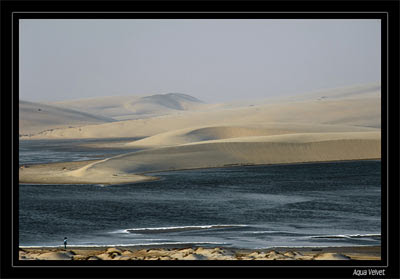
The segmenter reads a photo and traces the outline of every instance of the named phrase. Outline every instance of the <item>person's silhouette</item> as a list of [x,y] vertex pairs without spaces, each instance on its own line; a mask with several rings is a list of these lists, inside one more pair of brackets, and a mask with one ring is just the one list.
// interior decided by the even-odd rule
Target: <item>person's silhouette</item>
[[67,242],[67,237],[64,237],[64,247],[66,250]]

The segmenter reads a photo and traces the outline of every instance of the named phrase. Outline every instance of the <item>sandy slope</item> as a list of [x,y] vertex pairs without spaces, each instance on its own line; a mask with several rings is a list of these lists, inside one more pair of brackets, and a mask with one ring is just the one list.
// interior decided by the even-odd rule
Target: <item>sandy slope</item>
[[78,126],[83,126],[96,123],[96,124],[115,121],[109,118],[91,114],[85,112],[38,103],[29,102],[19,100],[19,131],[20,135],[35,134],[46,130],[58,128],[64,128]]
[[381,158],[381,137],[380,132],[338,132],[334,133],[304,133],[263,136],[243,137],[203,141],[167,147],[156,147],[146,150],[124,154],[98,161],[61,163],[21,167],[19,171],[20,182],[55,184],[65,183],[82,184],[116,184],[152,180],[156,178],[142,175],[143,173],[173,170],[263,164],[297,163],[304,162],[318,162],[344,160],[377,159]]
[[266,136],[297,133],[302,132],[312,133],[317,131],[330,133],[335,132],[373,131],[376,131],[376,129],[365,128],[361,127],[344,126],[336,125],[317,125],[297,123],[264,123],[266,124],[251,127],[250,125],[242,127],[243,126],[210,126],[195,128],[191,128],[176,130],[159,134],[125,144],[125,146],[138,147],[144,148],[155,147],[172,146],[191,143],[214,140],[218,140],[236,138],[241,138],[240,141],[246,141],[248,136],[249,138],[257,140],[259,136]]
[[140,147],[169,146],[179,145],[189,143],[202,141],[223,139],[243,137],[271,135],[277,134],[288,133],[286,130],[280,129],[247,127],[223,126],[209,127],[196,128],[189,128],[162,133],[126,144],[126,146]]
[[[380,84],[368,84],[350,87],[314,92],[297,96],[278,98],[256,102],[238,102],[234,104],[204,104],[200,101],[188,95],[175,93],[171,94],[144,96],[110,97],[60,102],[56,103],[57,105],[108,117],[112,117],[119,120],[135,119],[97,125],[89,125],[84,127],[59,129],[24,138],[97,138],[120,137],[146,137],[175,130],[219,126],[234,126],[264,128],[268,122],[267,128],[271,128],[271,124],[276,124],[275,129],[282,129],[276,125],[292,123],[296,126],[304,124],[319,125],[324,124],[346,126],[367,127],[379,129],[381,125],[380,96]],[[22,125],[23,129],[40,125],[45,126],[56,119],[71,126],[75,126],[74,119],[71,115],[55,118],[50,115],[40,118],[36,118],[32,111],[24,121],[30,120],[29,125]],[[289,128],[289,132],[298,131],[305,132],[310,129],[302,130]],[[337,127],[333,127],[334,131],[339,131]],[[28,114],[22,110],[21,114]]]
[[[61,129],[45,132],[28,138],[96,138],[119,137],[146,137],[140,140],[128,143],[120,143],[126,147],[143,148],[144,150],[121,155],[92,163],[69,170],[55,170],[45,166],[38,168],[20,170],[20,180],[28,182],[53,183],[106,183],[111,184],[152,179],[141,175],[141,173],[183,169],[218,167],[243,165],[333,161],[338,160],[381,159],[381,124],[380,97],[376,86],[366,86],[346,91],[331,91],[332,95],[324,93],[325,98],[321,99],[312,94],[305,99],[274,102],[264,104],[238,107],[210,106],[203,110],[182,111],[164,116],[86,126],[77,128]],[[164,97],[157,96],[150,100],[152,104],[159,102],[164,106],[180,107],[175,101],[166,101]]]
[[231,166],[238,165],[269,164],[330,161],[341,160],[374,159],[381,157],[380,132],[350,132],[348,133],[323,133],[291,134],[271,136],[261,136],[207,141],[187,144],[171,147],[157,148],[120,155],[90,164],[84,167],[67,173],[67,175],[77,178],[94,177],[100,177],[121,176],[132,173],[154,172],[168,170],[203,168]]
[[29,138],[35,139],[42,138],[95,138],[118,137],[146,137],[169,131],[197,127],[227,126],[256,127],[263,128],[266,124],[279,130],[286,125],[291,124],[292,130],[303,132],[295,127],[308,126],[307,130],[319,131],[312,126],[325,125],[330,125],[333,130],[338,131],[337,126],[353,126],[353,129],[360,130],[356,127],[380,128],[380,99],[373,97],[322,101],[316,100],[273,104],[227,109],[223,108],[203,111],[184,111],[174,114],[146,119],[140,119],[93,125],[77,128],[62,129],[46,132]]
[[100,184],[104,185],[129,183],[134,182],[155,180],[156,178],[149,176],[130,174],[118,175],[120,176],[110,175],[96,176],[89,173],[85,175],[77,177],[69,174],[72,171],[77,170],[93,163],[95,161],[79,161],[75,162],[64,162],[58,163],[40,164],[28,166],[23,165],[19,169],[19,182],[22,183],[56,184]]

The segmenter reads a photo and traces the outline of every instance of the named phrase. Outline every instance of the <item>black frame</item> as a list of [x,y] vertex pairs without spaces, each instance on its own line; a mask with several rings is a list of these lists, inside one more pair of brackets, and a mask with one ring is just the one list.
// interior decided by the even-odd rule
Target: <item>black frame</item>
[[[399,2],[392,1],[340,2],[302,2],[298,1],[268,2],[261,1],[257,2],[148,2],[131,1],[111,2],[102,1],[96,2],[39,2],[27,1],[9,2],[2,2],[2,37],[6,39],[2,46],[2,79],[2,106],[12,108],[7,117],[2,117],[6,122],[4,131],[12,130],[11,137],[6,139],[12,148],[7,150],[7,155],[11,155],[10,172],[3,171],[2,179],[9,179],[9,183],[2,183],[1,191],[2,201],[1,208],[2,266],[1,270],[8,276],[26,277],[75,277],[76,275],[84,277],[131,277],[135,273],[142,270],[141,277],[207,277],[218,273],[219,277],[266,277],[294,278],[301,275],[310,278],[352,278],[355,269],[385,269],[385,276],[380,278],[395,278],[399,276],[398,258],[399,252],[398,237],[399,233],[398,176],[398,153],[392,151],[398,144],[398,134],[393,133],[398,127],[398,118],[393,118],[391,113],[397,113],[396,98],[399,91],[399,60],[395,58],[399,48],[398,32],[399,20]],[[162,266],[156,262],[136,262],[128,264],[124,262],[98,262],[18,261],[18,224],[18,99],[18,20],[28,18],[64,18],[68,19],[89,18],[103,19],[112,18],[192,18],[274,18],[341,19],[372,18],[381,19],[382,51],[381,55],[382,129],[382,245],[382,257],[381,261],[304,261],[252,262],[246,261],[172,261]],[[12,74],[4,80],[4,73]],[[5,202],[11,197],[11,204]]]

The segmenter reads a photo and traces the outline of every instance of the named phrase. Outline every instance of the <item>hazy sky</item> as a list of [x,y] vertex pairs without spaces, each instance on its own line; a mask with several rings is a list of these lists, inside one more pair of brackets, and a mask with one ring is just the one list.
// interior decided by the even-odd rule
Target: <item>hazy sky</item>
[[217,102],[244,99],[266,98],[273,95],[285,95],[322,89],[374,82],[380,82],[381,66],[380,20],[332,20],[214,19],[172,19],[90,20],[59,20],[25,19],[20,21],[20,99],[31,101],[54,101],[102,96],[125,95],[143,95],[175,92],[188,94],[208,102]]

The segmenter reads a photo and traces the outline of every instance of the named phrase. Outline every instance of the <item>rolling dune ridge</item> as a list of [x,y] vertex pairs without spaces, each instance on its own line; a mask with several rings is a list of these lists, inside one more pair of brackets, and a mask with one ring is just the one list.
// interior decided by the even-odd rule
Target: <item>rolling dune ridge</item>
[[[321,102],[312,100],[308,101],[278,104],[271,104],[249,107],[244,107],[228,109],[220,109],[201,111],[183,111],[179,114],[173,114],[145,119],[139,119],[92,125],[76,128],[59,129],[42,133],[28,137],[22,137],[22,139],[85,138],[133,137],[147,137],[166,132],[182,129],[189,129],[195,127],[229,126],[252,127],[262,127],[272,122],[278,130],[280,125],[286,125],[291,124],[292,129],[303,132],[297,128],[305,125],[311,127],[321,125],[329,125],[333,130],[338,131],[336,125],[343,126],[351,126],[357,131],[359,127],[380,129],[380,98],[360,99],[325,101]],[[311,128],[316,132],[316,128]]]
[[361,132],[359,133],[332,133],[332,135],[322,134],[300,134],[239,138],[200,142],[170,147],[158,148],[116,156],[90,165],[69,174],[78,177],[84,177],[90,174],[99,176],[104,175],[153,172],[169,170],[218,167],[239,165],[270,164],[347,160],[376,159],[381,157],[380,142],[380,132]]
[[[188,104],[200,104],[201,102],[190,96],[182,94],[153,95],[146,97],[137,97],[134,102],[128,98],[123,102],[118,98],[109,105],[119,107],[122,103],[133,113],[134,107],[128,107],[134,103],[137,109],[141,107],[142,116],[151,111],[157,111],[159,106],[173,110],[172,114],[147,118],[45,131],[22,139],[91,138],[135,137],[142,139],[126,143],[110,142],[108,147],[140,148],[141,150],[93,162],[65,171],[50,165],[36,168],[20,169],[20,181],[47,183],[86,183],[90,182],[111,184],[142,181],[156,178],[142,175],[147,173],[172,170],[265,164],[272,164],[350,160],[381,159],[381,120],[379,87],[375,84],[344,89],[327,91],[321,96],[315,93],[295,98],[255,105],[230,106],[214,105],[192,108]],[[91,109],[97,110],[105,103],[99,100]],[[83,107],[89,103],[90,99],[80,103]],[[104,147],[108,144],[101,143],[98,147]]]

